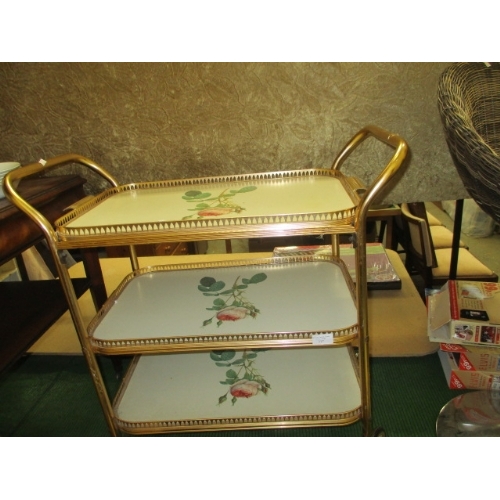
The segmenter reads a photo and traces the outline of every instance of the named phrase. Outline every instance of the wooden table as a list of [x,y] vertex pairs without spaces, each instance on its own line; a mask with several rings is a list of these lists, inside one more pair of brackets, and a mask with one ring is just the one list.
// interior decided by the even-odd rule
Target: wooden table
[[[67,303],[58,280],[51,280],[30,282],[27,278],[20,255],[24,251],[43,240],[43,235],[38,226],[11,204],[7,198],[1,198],[0,203],[0,265],[14,259],[20,263],[19,267],[23,282],[0,282],[0,316],[2,325],[0,335],[0,373],[17,360],[67,309]],[[52,223],[63,214],[66,208],[86,195],[83,189],[86,179],[76,175],[66,175],[41,178],[31,178],[22,180],[18,190],[22,197],[38,209]],[[96,304],[102,304],[106,299],[105,290],[102,284],[103,279],[98,260],[97,250],[90,250],[82,254],[85,269],[90,270],[92,281],[96,285],[91,291]],[[83,277],[73,282],[78,296],[90,287],[91,280]]]

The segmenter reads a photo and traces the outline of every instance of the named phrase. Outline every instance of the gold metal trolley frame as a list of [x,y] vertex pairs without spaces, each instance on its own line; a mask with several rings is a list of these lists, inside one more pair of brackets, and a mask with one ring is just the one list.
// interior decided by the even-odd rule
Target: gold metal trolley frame
[[[364,436],[373,435],[372,422],[366,270],[366,218],[371,204],[392,180],[405,161],[408,151],[407,143],[400,137],[374,126],[367,126],[359,131],[342,149],[329,169],[309,169],[150,182],[122,185],[102,167],[90,159],[74,154],[62,155],[40,163],[33,163],[11,171],[4,180],[4,191],[13,204],[28,215],[43,231],[52,254],[91,376],[112,436],[122,432],[139,434],[169,432],[318,425],[345,425],[362,419]],[[307,357],[319,347],[313,341],[326,334],[330,340],[327,348],[344,349],[336,354],[352,362],[360,393],[360,406],[344,411],[326,411],[271,415],[244,415],[187,419],[183,417],[132,423],[122,419],[117,410],[131,377],[142,357],[153,355],[173,355],[235,349],[272,349],[292,348],[307,349]],[[202,334],[197,331],[176,332],[169,336],[158,335],[106,341],[95,338],[96,331],[130,284],[143,276],[169,277],[171,272],[191,273],[182,276],[197,276],[198,272],[241,271],[251,268],[269,270],[270,275],[281,268],[296,270],[303,266],[328,266],[333,263],[339,271],[325,267],[326,272],[340,272],[356,309],[354,321],[339,328],[324,328],[323,323],[311,329],[276,331],[265,330]],[[315,257],[255,259],[207,264],[169,266],[141,269],[133,245],[169,241],[187,241],[293,235],[332,234],[332,258],[328,259]],[[68,270],[59,260],[58,250],[130,245],[132,272],[99,312],[88,328],[84,323]],[[23,178],[44,173],[68,164],[80,164],[102,177],[110,185],[108,189],[69,208],[68,212],[52,226],[44,216],[19,195],[15,187]],[[343,175],[340,167],[356,148],[370,136],[395,149],[387,165],[367,188],[355,177]],[[109,355],[132,354],[138,356],[125,378],[115,403],[110,400],[96,357],[100,353]],[[339,258],[339,238],[341,234],[353,234],[356,258],[356,277],[354,285]],[[359,351],[355,357],[350,343],[358,336]],[[202,201],[218,197],[214,206]]]

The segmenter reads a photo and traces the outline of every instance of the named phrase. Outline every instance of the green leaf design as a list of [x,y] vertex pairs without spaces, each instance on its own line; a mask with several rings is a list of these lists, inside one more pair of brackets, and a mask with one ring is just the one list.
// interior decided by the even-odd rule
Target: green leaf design
[[208,286],[204,286],[203,284],[198,285],[198,289],[203,292],[217,292],[221,290],[226,286],[224,282],[222,281],[217,281],[212,283],[212,284]]
[[209,287],[209,288],[211,292],[214,292],[222,290],[226,286],[224,282],[222,281],[218,281]]
[[[216,281],[215,277],[207,276],[203,277],[199,282],[198,289],[206,296],[218,296],[220,295],[227,296],[226,300],[218,299],[214,299],[212,307],[205,309],[208,311],[219,311],[226,307],[242,307],[246,309],[246,313],[249,317],[256,318],[260,312],[245,296],[244,292],[250,284],[257,284],[267,279],[266,273],[258,273],[253,275],[250,279],[238,276],[231,287],[226,287],[226,283],[222,281]],[[220,327],[226,319],[225,317],[221,319],[217,318],[217,327]],[[212,318],[213,320],[216,316],[215,314]]]
[[[222,385],[226,386],[231,386],[241,381],[253,381],[259,383],[258,392],[266,395],[272,387],[254,366],[256,362],[257,355],[255,351],[262,351],[270,349],[252,349],[250,350],[244,349],[242,353],[239,353],[241,357],[237,357],[231,364],[225,363],[222,359],[223,356],[235,357],[237,352],[233,350],[215,350],[210,353],[211,359],[215,361],[217,366],[224,368],[228,366],[234,365],[236,369],[227,369],[225,373],[226,379],[218,382]],[[219,400],[219,405],[225,402],[231,396],[229,387],[226,393]],[[235,395],[231,400],[233,406],[239,400]]]
[[208,288],[216,282],[216,279],[212,277],[202,277],[204,278],[200,279],[200,283],[203,287]]
[[244,187],[243,187],[236,192],[240,193],[243,193],[253,191],[257,189],[257,187],[255,186],[246,186]]
[[255,284],[263,281],[267,279],[267,275],[264,273],[258,273],[251,277],[249,282],[253,284]]
[[182,198],[189,201],[194,201],[208,198],[212,195],[209,193],[204,193],[200,191],[189,191],[185,193],[185,194]]
[[213,351],[215,352],[219,352],[221,353],[220,356],[222,360],[227,361],[228,361],[234,358],[236,354],[237,353],[233,350],[226,350],[224,351]]
[[206,326],[212,323],[212,319],[211,318],[207,320],[206,319],[203,323],[203,326]]

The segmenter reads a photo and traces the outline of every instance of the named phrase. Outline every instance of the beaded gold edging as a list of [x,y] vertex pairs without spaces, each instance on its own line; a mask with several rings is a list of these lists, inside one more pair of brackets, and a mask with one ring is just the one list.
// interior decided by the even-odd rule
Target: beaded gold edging
[[226,429],[236,430],[293,427],[346,426],[358,421],[361,417],[361,408],[359,407],[348,412],[312,415],[308,414],[296,415],[263,416],[251,417],[183,420],[148,422],[129,422],[116,418],[116,422],[121,431],[130,434],[140,434],[186,432],[193,432],[214,431]]
[[93,350],[101,354],[133,354],[152,351],[165,352],[175,352],[211,349],[232,348],[245,346],[260,347],[304,347],[313,346],[313,339],[315,335],[332,334],[333,345],[340,345],[347,344],[359,336],[359,329],[357,324],[349,325],[336,330],[314,331],[266,332],[243,333],[239,334],[230,333],[223,335],[186,335],[167,337],[156,337],[116,340],[101,340],[93,337],[95,331],[99,325],[131,281],[139,276],[157,272],[162,272],[216,268],[250,267],[256,268],[313,262],[326,262],[338,266],[342,272],[351,295],[354,301],[354,287],[344,262],[335,256],[325,255],[310,255],[275,257],[229,261],[187,263],[164,265],[141,268],[127,275],[117,287],[90,323],[87,330]]
[[171,352],[194,351],[198,350],[232,348],[244,346],[261,347],[305,347],[314,345],[313,341],[314,335],[333,334],[333,344],[338,345],[346,344],[357,338],[358,334],[357,324],[345,329],[334,331],[294,332],[268,333],[242,334],[228,334],[224,336],[171,337],[167,338],[154,338],[113,341],[104,341],[91,338],[91,343],[94,351],[103,354],[130,354],[149,351],[162,352]]
[[[325,225],[334,226],[353,225],[358,197],[345,177],[339,171],[322,169],[305,169],[301,170],[200,178],[191,179],[169,180],[130,184],[111,188],[103,192],[56,221],[55,226],[61,242],[75,238],[119,238],[130,234],[147,233],[183,232],[188,231],[201,232],[200,237],[206,238],[212,231],[232,229],[240,227],[257,226],[269,226],[285,224],[297,224],[297,229],[303,231],[302,225],[319,225],[326,231]],[[140,190],[187,186],[191,187],[199,185],[229,182],[262,181],[290,179],[320,176],[334,177],[339,180],[353,202],[353,208],[331,212],[286,214],[270,214],[266,216],[245,216],[221,218],[151,222],[97,226],[89,228],[75,228],[67,227],[68,224],[109,198],[121,192]],[[190,233],[190,240],[195,236]],[[251,235],[252,229],[247,229]]]
[[[90,228],[78,228],[58,227],[57,231],[62,241],[73,238],[87,237],[91,238],[104,237],[119,237],[123,235],[136,235],[140,233],[159,233],[183,231],[203,232],[198,236],[203,239],[213,234],[209,231],[223,229],[228,230],[237,227],[246,227],[245,231],[249,234],[254,233],[256,237],[262,233],[262,227],[259,231],[246,226],[268,226],[284,224],[298,224],[296,231],[303,231],[308,228],[308,224],[320,225],[318,229],[327,230],[326,224],[333,227],[338,226],[353,225],[355,208],[346,211],[327,213],[282,215],[259,216],[193,220],[165,222],[125,224],[104,226],[94,226]],[[196,236],[189,234],[191,240]],[[177,239],[173,234],[170,238]]]
[[[130,434],[171,433],[180,432],[198,432],[228,429],[234,430],[294,427],[345,426],[358,421],[362,418],[362,411],[361,406],[341,412],[311,414],[275,415],[235,417],[205,418],[134,422],[123,420],[116,415],[126,387],[132,376],[140,356],[136,356],[133,360],[115,399],[113,406],[115,422],[122,432]],[[355,375],[359,384],[359,367],[353,349],[349,348],[350,357]]]

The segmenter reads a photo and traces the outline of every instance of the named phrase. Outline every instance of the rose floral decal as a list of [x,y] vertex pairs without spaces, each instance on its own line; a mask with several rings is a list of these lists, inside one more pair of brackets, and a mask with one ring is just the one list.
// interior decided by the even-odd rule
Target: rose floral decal
[[182,218],[184,220],[189,219],[197,215],[198,220],[205,217],[215,217],[227,215],[231,213],[239,213],[246,209],[234,203],[233,199],[236,195],[252,191],[258,189],[254,186],[245,186],[238,190],[232,189],[227,189],[221,192],[218,196],[214,196],[210,193],[197,190],[187,191],[182,198],[190,203],[196,203],[195,207],[189,210],[197,213]]
[[210,311],[215,311],[214,315],[208,319],[204,321],[202,326],[206,326],[212,323],[213,319],[216,318],[218,327],[226,321],[237,321],[249,317],[255,318],[260,311],[245,297],[245,290],[251,285],[257,284],[267,279],[266,273],[258,273],[249,278],[242,278],[240,283],[240,276],[238,276],[233,284],[230,288],[226,288],[226,283],[222,281],[218,281],[212,277],[205,277],[201,279],[198,288],[205,296],[218,297],[213,300],[212,307],[206,309]]
[[244,350],[240,357],[236,357],[237,353],[233,350],[217,351],[211,351],[210,356],[217,366],[221,367],[230,368],[225,372],[226,378],[219,384],[230,386],[226,393],[218,398],[218,406],[227,401],[228,397],[231,397],[231,402],[233,406],[240,398],[249,398],[255,396],[260,393],[267,395],[270,385],[258,371],[254,365],[259,351],[265,351],[265,349],[253,349],[251,350]]

